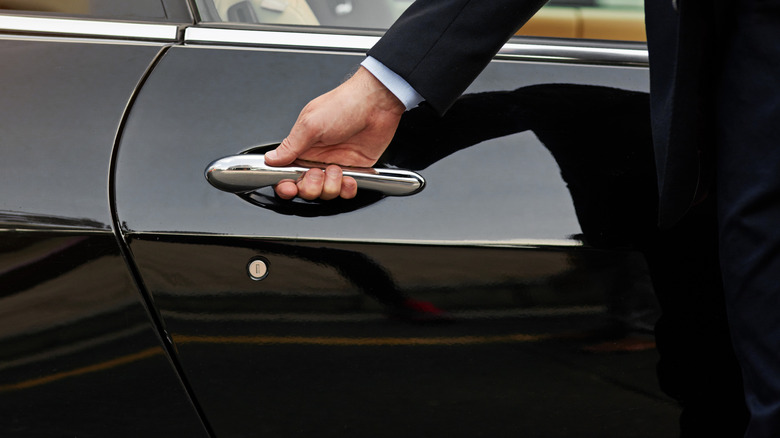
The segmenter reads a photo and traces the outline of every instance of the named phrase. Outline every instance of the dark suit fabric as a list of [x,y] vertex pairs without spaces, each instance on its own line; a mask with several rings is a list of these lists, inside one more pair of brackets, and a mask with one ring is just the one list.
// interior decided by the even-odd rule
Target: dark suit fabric
[[780,437],[780,291],[780,98],[780,2],[773,0],[739,1],[728,27],[731,34],[724,48],[724,68],[718,84],[715,127],[717,150],[717,185],[722,266],[727,305],[737,354],[740,359],[747,392],[747,402],[752,414],[747,437]]
[[419,0],[414,2],[368,53],[382,62],[412,85],[438,113],[446,111],[490,61],[492,57],[511,36],[547,1],[545,0],[450,0]]
[[722,24],[725,14],[724,0],[692,1],[681,1],[677,10],[673,9],[668,1],[646,1],[647,31],[651,70],[651,109],[660,201],[659,221],[662,227],[667,227],[679,220],[693,204],[707,195],[712,182],[713,165],[712,99],[715,75],[720,63],[719,53]]
[[[730,328],[745,383],[745,396],[751,414],[746,437],[780,437],[780,282],[780,98],[780,0],[679,0],[675,11],[670,0],[646,0],[648,47],[650,52],[652,128],[659,190],[659,215],[661,226],[686,230],[679,238],[697,232],[701,248],[676,261],[677,266],[690,266],[690,278],[670,279],[670,289],[675,285],[700,284],[698,298],[712,303],[721,299],[720,283],[711,277],[698,279],[700,261],[719,252]],[[530,0],[493,0],[486,2],[459,0],[418,0],[369,53],[407,80],[439,114],[444,112],[477,75],[508,36],[534,12],[541,2]],[[685,310],[677,301],[663,303],[666,322],[701,317],[692,299],[686,300],[694,304]],[[685,345],[659,341],[662,354],[673,354]],[[728,417],[728,409],[712,412],[713,422]],[[697,342],[696,331],[680,334],[686,342]],[[705,433],[684,432],[685,436],[712,436]],[[713,376],[713,386],[725,384]],[[676,329],[687,330],[692,326],[683,324]],[[707,331],[697,333],[706,339]]]

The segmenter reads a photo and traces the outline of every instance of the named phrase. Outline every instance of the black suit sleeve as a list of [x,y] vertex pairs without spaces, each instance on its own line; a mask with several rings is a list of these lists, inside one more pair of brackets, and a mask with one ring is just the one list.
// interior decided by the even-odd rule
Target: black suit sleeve
[[544,4],[547,0],[416,0],[368,53],[409,82],[437,112],[443,113],[477,76],[506,41]]

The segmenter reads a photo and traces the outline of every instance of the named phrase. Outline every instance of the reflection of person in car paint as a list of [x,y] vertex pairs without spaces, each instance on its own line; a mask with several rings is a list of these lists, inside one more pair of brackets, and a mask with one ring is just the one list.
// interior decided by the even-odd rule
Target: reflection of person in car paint
[[[491,92],[466,95],[457,100],[442,118],[422,106],[405,113],[394,138],[380,162],[403,168],[420,170],[457,151],[488,139],[531,130],[555,157],[572,197],[582,232],[581,239],[589,246],[598,248],[641,251],[651,262],[651,274],[663,294],[663,275],[673,272],[660,267],[667,258],[659,258],[654,246],[658,240],[655,179],[649,123],[647,94],[610,88],[568,84],[544,84],[503,92]],[[609,313],[613,320],[604,332],[604,348],[617,349],[650,344],[641,336],[630,336],[649,330],[657,320],[657,312],[643,260],[627,253],[624,258],[611,260],[609,267],[590,264],[590,270],[610,269],[613,285],[604,285]],[[633,307],[627,306],[632,300],[637,304]],[[508,197],[507,202],[520,201]],[[568,129],[559,129],[562,123]]]
[[[776,0],[715,0],[706,2],[689,0],[654,0],[645,3],[650,64],[652,129],[658,181],[660,225],[679,230],[688,220],[700,224],[691,228],[704,231],[709,252],[695,250],[691,257],[706,258],[719,254],[734,346],[741,368],[750,415],[745,429],[744,415],[734,415],[732,393],[734,379],[730,374],[714,380],[719,388],[708,393],[724,401],[723,405],[683,388],[666,389],[683,399],[685,409],[681,421],[684,434],[724,436],[773,437],[780,435],[780,319],[766,313],[780,305],[780,185],[780,104],[780,45],[771,43],[780,39],[780,8]],[[404,111],[422,100],[442,115],[490,60],[509,36],[543,4],[543,0],[498,0],[487,2],[464,0],[417,0],[370,51],[361,69],[346,83],[309,103],[279,148],[265,156],[270,165],[285,165],[297,158],[347,165],[370,166],[384,153]],[[276,189],[281,197],[328,198],[355,196],[355,181],[342,177],[337,165],[308,173],[302,180],[281,182]],[[702,316],[697,310],[661,301],[665,317],[680,320]],[[683,337],[697,339],[693,324],[682,324],[679,330],[689,330]],[[716,326],[709,335],[727,338],[727,328]],[[663,353],[671,360],[684,347],[679,344]],[[700,298],[715,300],[719,287]],[[697,281],[693,273],[682,276],[681,282]],[[718,392],[724,380],[729,383],[720,397]]]
[[657,298],[666,311],[656,325],[656,336],[661,358],[658,366],[660,383],[669,396],[688,402],[683,420],[688,428],[701,428],[698,422],[710,422],[712,410],[726,410],[735,430],[743,429],[746,417],[739,370],[728,335],[716,243],[711,237],[715,223],[701,220],[711,215],[714,204],[710,201],[702,203],[675,227],[662,231],[657,228],[657,196],[647,94],[609,88],[566,84],[545,84],[504,92],[492,92],[466,95],[456,101],[444,116],[440,117],[423,106],[405,113],[393,140],[380,161],[418,171],[457,151],[492,138],[529,130],[533,132],[554,156],[571,194],[585,243],[600,248],[639,250],[645,257]]
[[[404,321],[420,323],[439,323],[452,321],[452,316],[429,302],[416,299],[408,294],[399,287],[391,275],[382,265],[372,258],[362,252],[326,247],[311,247],[281,243],[264,242],[259,248],[265,253],[274,254],[281,254],[315,263],[333,267],[342,277],[354,285],[363,293],[373,298],[383,305],[384,312],[387,316]],[[255,244],[253,248],[258,249]]]

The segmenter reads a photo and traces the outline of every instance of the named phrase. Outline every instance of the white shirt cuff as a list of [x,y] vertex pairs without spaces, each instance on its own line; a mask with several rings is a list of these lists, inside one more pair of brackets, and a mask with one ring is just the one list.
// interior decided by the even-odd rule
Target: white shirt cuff
[[400,76],[391,70],[375,58],[369,56],[360,64],[365,68],[373,75],[399,99],[403,103],[407,110],[414,108],[424,99],[410,84]]

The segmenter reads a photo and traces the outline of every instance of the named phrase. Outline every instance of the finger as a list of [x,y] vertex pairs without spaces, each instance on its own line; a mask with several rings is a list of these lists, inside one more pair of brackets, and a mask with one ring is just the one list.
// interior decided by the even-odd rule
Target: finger
[[343,177],[341,181],[341,188],[340,197],[344,199],[351,199],[355,197],[357,193],[357,183],[355,179],[351,177]]
[[282,180],[275,186],[275,191],[280,198],[288,200],[294,198],[298,193],[298,188],[294,180]]
[[335,165],[331,165],[326,168],[324,182],[322,192],[319,197],[324,200],[330,200],[339,196],[342,189],[342,169]]
[[325,176],[322,169],[315,168],[313,169],[309,169],[297,183],[298,191],[298,196],[307,200],[313,200],[318,198],[322,193]]

